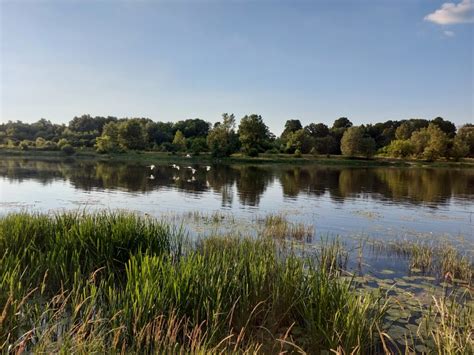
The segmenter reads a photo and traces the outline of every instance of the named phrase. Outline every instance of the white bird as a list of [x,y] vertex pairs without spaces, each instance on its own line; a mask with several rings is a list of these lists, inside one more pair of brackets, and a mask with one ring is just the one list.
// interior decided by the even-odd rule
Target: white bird
[[155,178],[153,174],[152,173],[149,177],[150,180],[154,180]]
[[206,171],[210,171],[211,170],[211,166],[206,166]]
[[177,165],[175,164],[174,164],[172,164],[172,167],[178,170],[181,168]]
[[191,169],[193,175],[194,174],[196,173],[196,169],[195,169],[190,166],[186,167],[189,169]]
[[186,157],[187,158],[191,158],[191,155],[190,154],[186,154],[185,158]]
[[155,168],[155,165],[151,164],[153,165],[147,166],[152,170],[156,169]]

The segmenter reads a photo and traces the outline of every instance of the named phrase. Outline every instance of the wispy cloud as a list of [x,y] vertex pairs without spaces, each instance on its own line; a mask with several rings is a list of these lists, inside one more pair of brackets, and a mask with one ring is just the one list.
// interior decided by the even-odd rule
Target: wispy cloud
[[441,8],[440,8],[424,17],[424,21],[429,21],[441,25],[448,25],[466,23],[470,23],[474,22],[474,0],[463,0],[458,4],[449,2],[442,4]]
[[447,31],[449,30],[443,32],[446,37],[451,37],[455,36],[455,33],[452,31]]

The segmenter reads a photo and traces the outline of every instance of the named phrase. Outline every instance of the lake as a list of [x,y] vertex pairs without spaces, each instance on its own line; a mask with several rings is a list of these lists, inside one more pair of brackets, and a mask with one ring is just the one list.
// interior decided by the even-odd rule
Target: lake
[[448,236],[474,242],[474,169],[376,167],[372,168],[332,167],[317,165],[213,165],[179,164],[179,168],[157,163],[154,170],[143,164],[78,160],[50,161],[22,159],[5,159],[0,162],[0,210],[1,214],[22,210],[47,212],[66,209],[94,211],[100,209],[124,209],[159,217],[164,215],[195,212],[212,214],[216,212],[227,213],[243,220],[255,219],[270,214],[283,214],[290,220],[313,225],[316,234],[347,235],[365,235],[377,238],[424,235]]

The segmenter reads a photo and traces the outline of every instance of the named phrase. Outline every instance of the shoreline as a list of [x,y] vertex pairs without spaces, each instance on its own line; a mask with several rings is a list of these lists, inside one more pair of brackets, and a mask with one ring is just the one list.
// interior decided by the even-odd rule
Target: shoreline
[[27,159],[58,160],[72,159],[106,161],[127,162],[141,162],[145,163],[156,162],[186,162],[195,163],[230,164],[238,163],[255,164],[323,165],[328,166],[369,167],[420,167],[459,168],[474,169],[474,159],[464,159],[458,162],[452,161],[437,161],[431,162],[420,160],[404,160],[392,158],[380,157],[375,157],[371,159],[354,158],[350,158],[342,156],[315,156],[308,154],[298,158],[290,155],[280,154],[261,154],[257,157],[250,157],[240,154],[235,154],[229,157],[217,159],[212,157],[208,154],[202,154],[197,156],[187,157],[182,154],[171,154],[162,152],[142,151],[133,151],[124,153],[108,154],[100,154],[91,149],[80,149],[74,154],[69,156],[59,151],[46,151],[32,150],[26,151],[7,149],[0,149],[0,159],[7,159],[23,158]]

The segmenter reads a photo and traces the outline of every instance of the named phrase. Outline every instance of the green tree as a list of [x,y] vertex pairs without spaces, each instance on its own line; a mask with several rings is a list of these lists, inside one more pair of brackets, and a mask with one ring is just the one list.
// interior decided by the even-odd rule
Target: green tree
[[373,138],[366,135],[364,127],[358,126],[360,127],[354,126],[348,128],[345,132],[341,140],[341,150],[343,155],[354,157],[360,155],[368,158],[374,154],[375,150],[375,142]]
[[446,134],[448,138],[454,138],[454,137],[456,133],[456,126],[451,122],[447,120],[445,120],[441,117],[437,117],[430,122],[434,124],[439,128]]
[[174,137],[172,144],[177,147],[178,151],[185,151],[186,149],[186,139],[183,134],[180,130],[177,130]]
[[407,140],[396,139],[398,140],[393,140],[386,148],[387,153],[391,156],[394,157],[400,158],[404,158],[408,157],[413,154],[414,149],[412,144],[410,140],[406,139]]
[[310,124],[304,128],[308,135],[314,138],[321,138],[325,137],[329,135],[329,130],[328,126],[322,123],[312,123]]
[[348,118],[344,117],[340,117],[334,121],[332,128],[334,129],[338,129],[342,128],[346,129],[347,128],[352,127],[353,124],[352,123]]
[[287,120],[284,127],[284,130],[281,135],[281,139],[284,141],[286,141],[287,140],[289,135],[297,131],[302,129],[302,126],[300,120],[296,119],[292,119],[294,120]]
[[288,134],[287,138],[286,151],[289,153],[293,153],[298,150],[302,153],[306,154],[311,150],[313,143],[312,138],[308,135],[304,129],[300,129]]
[[213,157],[224,157],[229,156],[233,153],[238,149],[238,138],[235,132],[235,118],[234,114],[223,113],[222,117],[222,121],[215,124],[213,128],[209,133],[207,139],[207,143]]
[[129,119],[123,121],[119,123],[118,130],[118,142],[120,146],[124,149],[137,150],[145,149],[147,145],[147,140],[146,131],[144,125],[137,119]]
[[413,145],[415,155],[419,158],[423,158],[429,160],[435,160],[441,157],[446,156],[448,143],[448,137],[436,124],[430,123],[427,128],[422,128],[417,131],[413,132],[410,140]]
[[190,148],[191,152],[195,155],[199,155],[200,153],[204,152],[208,149],[206,141],[206,138],[202,137],[196,137],[191,139]]
[[118,141],[118,137],[119,123],[114,122],[110,122],[105,124],[103,128],[102,135],[96,138],[96,142],[95,146],[96,150],[100,153],[115,152],[122,150],[120,146]]
[[474,125],[472,124],[467,124],[465,125],[464,125],[459,129],[455,138],[456,141],[456,139],[464,145],[468,147],[468,151],[466,155],[470,157],[474,157]]
[[254,114],[250,115],[247,115],[242,118],[240,122],[238,132],[243,151],[247,154],[253,156],[258,155],[258,153],[266,150],[266,148],[270,146],[271,135],[269,130],[263,121],[262,117],[259,115]]

